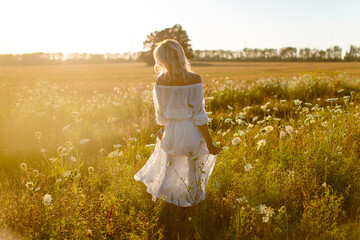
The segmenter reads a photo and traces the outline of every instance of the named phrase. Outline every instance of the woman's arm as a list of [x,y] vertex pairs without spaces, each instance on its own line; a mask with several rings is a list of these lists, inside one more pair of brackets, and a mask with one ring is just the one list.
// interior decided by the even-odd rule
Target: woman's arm
[[208,128],[207,124],[205,124],[201,126],[198,126],[204,138],[208,149],[211,154],[215,155],[219,153],[219,152],[215,144],[213,144]]
[[167,125],[161,125],[161,128],[157,131],[156,136],[159,137],[160,141],[162,138],[163,133],[165,130],[165,126]]

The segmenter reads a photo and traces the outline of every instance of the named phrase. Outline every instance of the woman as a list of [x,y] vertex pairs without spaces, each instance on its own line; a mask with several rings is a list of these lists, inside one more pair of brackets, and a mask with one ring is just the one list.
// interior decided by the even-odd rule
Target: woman
[[209,119],[205,111],[204,92],[201,77],[190,70],[190,65],[181,46],[176,40],[167,39],[157,44],[153,52],[155,61],[154,69],[157,75],[157,79],[153,91],[156,121],[161,127],[157,134],[158,138],[154,151],[142,169],[133,177],[147,186],[147,191],[153,195],[153,200],[160,198],[181,207],[192,206],[204,200],[206,193],[206,185],[214,167],[218,152],[217,146],[212,142],[207,125]]

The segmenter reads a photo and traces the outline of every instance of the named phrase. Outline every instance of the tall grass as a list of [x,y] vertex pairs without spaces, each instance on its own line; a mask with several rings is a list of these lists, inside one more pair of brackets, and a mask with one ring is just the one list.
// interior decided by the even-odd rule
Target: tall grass
[[179,208],[160,200],[153,202],[144,185],[134,180],[133,176],[144,164],[152,152],[157,128],[154,119],[151,86],[142,85],[137,88],[115,88],[110,92],[94,91],[90,92],[62,87],[53,82],[39,81],[34,85],[14,90],[10,83],[1,85],[1,133],[0,226],[5,237],[12,235],[27,239],[255,239],[360,239],[359,221],[360,199],[360,123],[359,94],[360,80],[343,73],[330,74],[322,73],[314,73],[286,79],[276,78],[247,82],[215,79],[205,82],[207,106],[211,120],[209,124],[214,140],[221,150],[207,189],[207,200],[191,208]]

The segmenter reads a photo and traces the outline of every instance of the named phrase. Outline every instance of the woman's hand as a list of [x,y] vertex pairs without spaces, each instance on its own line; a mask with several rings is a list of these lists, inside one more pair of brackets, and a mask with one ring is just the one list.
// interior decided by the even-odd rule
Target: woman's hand
[[163,133],[163,132],[161,128],[157,131],[156,135],[161,141]]
[[220,152],[219,151],[215,143],[211,141],[212,142],[207,142],[206,145],[207,143],[207,147],[209,151],[212,155],[216,155]]

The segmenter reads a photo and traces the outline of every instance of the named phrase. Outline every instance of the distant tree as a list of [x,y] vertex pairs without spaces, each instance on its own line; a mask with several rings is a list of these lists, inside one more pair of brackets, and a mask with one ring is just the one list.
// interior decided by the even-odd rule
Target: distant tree
[[352,46],[351,44],[350,49],[348,53],[347,51],[344,57],[344,61],[360,61],[360,47],[357,47],[353,45]]
[[293,47],[284,47],[286,48],[281,48],[280,51],[280,56],[282,60],[291,61],[292,61],[296,60],[297,56],[297,49]]
[[191,60],[192,60],[194,56],[193,51],[191,47],[190,40],[186,32],[182,27],[181,25],[177,24],[171,28],[167,28],[163,30],[159,31],[155,31],[147,35],[147,39],[143,43],[143,47],[146,51],[142,52],[139,57],[139,60],[144,62],[148,64],[149,65],[154,65],[153,52],[156,46],[156,43],[160,42],[166,39],[174,39],[178,41],[183,48],[185,52],[186,57]]

